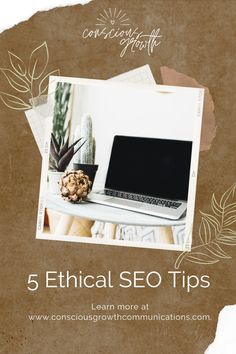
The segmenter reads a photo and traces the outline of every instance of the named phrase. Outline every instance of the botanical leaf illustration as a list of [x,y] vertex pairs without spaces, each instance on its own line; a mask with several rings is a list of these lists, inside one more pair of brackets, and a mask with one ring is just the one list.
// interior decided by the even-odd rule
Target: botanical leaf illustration
[[26,76],[26,67],[23,61],[17,56],[15,54],[8,51],[9,59],[13,69],[14,69],[16,73],[22,76]]
[[205,254],[201,252],[190,252],[190,253],[186,255],[185,259],[189,261],[190,262],[201,264],[213,264],[218,262],[219,260],[207,254]]
[[231,225],[236,222],[236,216],[234,215],[231,216],[225,219],[224,224],[224,226],[228,226]]
[[222,236],[218,241],[219,243],[227,245],[236,245],[236,235],[231,235],[233,236]]
[[206,213],[201,212],[202,217],[214,228],[216,232],[219,232],[220,230],[220,223],[216,217]]
[[199,236],[203,244],[208,243],[210,242],[212,237],[212,233],[216,234],[216,229],[214,226],[214,224],[209,221],[208,220],[206,217],[202,217],[202,219],[199,230]]
[[[17,96],[10,94],[12,93],[1,92],[1,98],[3,103],[9,108],[16,110],[25,110],[33,107],[36,102],[41,102],[44,100],[39,100],[39,98],[44,96],[48,88],[49,75],[56,75],[60,74],[59,70],[54,70],[47,74],[43,78],[42,76],[46,69],[49,59],[49,55],[47,43],[43,41],[43,43],[35,48],[32,52],[30,56],[28,70],[23,60],[13,53],[8,51],[9,58],[11,66],[11,69],[7,68],[0,68],[0,70],[3,74],[12,88],[18,93],[25,94],[28,96],[24,100]],[[38,79],[41,79],[41,82],[37,82]]]
[[236,236],[236,231],[234,231],[228,228],[222,228],[222,233],[221,238],[225,236]]
[[47,66],[49,60],[49,56],[48,47],[46,42],[43,42],[42,44],[33,50],[30,56],[28,71],[29,76],[32,80],[36,80],[40,78],[44,72]]
[[49,82],[49,76],[52,75],[60,75],[60,71],[61,70],[58,69],[54,70],[47,74],[41,81],[39,85],[39,95],[41,95],[45,93],[46,91],[47,93]]
[[202,217],[199,229],[199,237],[202,244],[192,247],[192,252],[182,252],[176,260],[174,267],[178,269],[183,261],[199,264],[206,265],[214,264],[218,262],[222,259],[229,259],[232,257],[226,253],[222,246],[236,246],[236,230],[232,229],[232,228],[236,222],[236,182],[222,195],[218,203],[214,194],[212,195],[211,206],[213,214],[205,213],[201,212]]
[[228,215],[230,213],[235,213],[236,211],[236,203],[233,203],[225,207],[225,215]]
[[220,200],[220,203],[219,203],[222,208],[225,207],[227,202],[229,202],[229,206],[231,201],[232,202],[235,195],[236,183],[234,183],[222,196]]
[[215,215],[220,216],[222,215],[222,210],[223,210],[216,200],[214,193],[213,192],[211,203],[212,208]]
[[224,251],[218,244],[217,242],[211,242],[213,243],[206,244],[205,248],[212,254],[215,256],[220,258],[231,259],[231,256],[227,255]]
[[4,104],[8,107],[15,110],[25,110],[31,108],[31,106],[27,104],[21,99],[15,96],[2,92],[0,92],[0,96]]
[[30,89],[30,87],[27,81],[25,80],[17,74],[15,74],[12,70],[8,69],[0,68],[0,69],[7,79],[7,80],[9,83],[16,91],[24,93],[29,91]]

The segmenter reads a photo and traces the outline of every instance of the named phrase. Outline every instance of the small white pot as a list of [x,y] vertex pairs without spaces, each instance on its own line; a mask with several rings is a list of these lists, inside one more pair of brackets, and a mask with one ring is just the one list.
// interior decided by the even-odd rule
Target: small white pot
[[48,171],[49,183],[49,189],[50,193],[55,194],[60,194],[60,190],[59,183],[60,179],[63,174],[63,172],[52,171]]

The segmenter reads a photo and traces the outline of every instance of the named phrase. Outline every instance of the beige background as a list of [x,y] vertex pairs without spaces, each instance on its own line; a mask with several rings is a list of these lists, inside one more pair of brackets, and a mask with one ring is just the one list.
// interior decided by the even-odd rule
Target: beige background
[[[184,289],[173,289],[165,282],[161,289],[115,289],[85,290],[41,289],[36,293],[28,292],[26,286],[29,273],[38,273],[42,277],[46,270],[68,270],[75,272],[103,273],[110,269],[114,274],[124,270],[159,270],[163,275],[169,270],[173,270],[177,252],[56,242],[35,240],[35,230],[41,161],[40,155],[23,112],[12,111],[1,104],[0,120],[1,202],[1,338],[1,349],[3,353],[127,353],[131,354],[156,353],[201,354],[214,337],[218,312],[224,305],[236,303],[235,277],[236,251],[234,247],[225,247],[233,258],[208,267],[187,263],[181,264],[186,273],[210,275],[212,284],[209,289],[198,289],[187,295]],[[156,79],[160,83],[160,66],[165,65],[195,78],[209,88],[215,103],[215,113],[217,121],[217,135],[209,152],[201,153],[200,160],[194,233],[194,242],[198,243],[198,231],[200,218],[199,209],[206,212],[210,211],[210,201],[213,191],[219,197],[235,180],[235,85],[235,45],[236,30],[235,17],[236,1],[207,0],[175,1],[162,0],[142,1],[111,1],[97,0],[87,5],[62,8],[36,14],[28,21],[0,34],[1,67],[9,67],[7,51],[12,51],[26,61],[33,48],[46,40],[48,44],[50,55],[49,69],[60,68],[62,76],[72,76],[105,79],[138,66],[149,63]],[[101,322],[97,323],[75,322],[58,322],[28,321],[28,313],[87,313],[92,303],[150,303],[151,312],[162,313],[209,313],[213,317],[211,322]],[[120,47],[117,41],[84,40],[80,36],[85,27],[94,27],[96,17],[102,10],[113,6],[127,11],[133,27],[138,26],[147,33],[159,26],[163,35],[162,43],[150,58],[145,51],[127,54],[123,59],[119,57]],[[7,92],[8,86],[2,74],[0,82],[0,89]]]

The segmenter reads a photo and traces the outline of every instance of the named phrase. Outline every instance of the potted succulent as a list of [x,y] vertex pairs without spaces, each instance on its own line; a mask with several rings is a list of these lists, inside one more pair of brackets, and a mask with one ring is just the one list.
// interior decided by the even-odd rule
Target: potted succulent
[[60,191],[59,186],[59,181],[62,175],[71,161],[72,157],[79,151],[86,142],[86,140],[78,147],[76,148],[77,144],[84,138],[80,138],[75,141],[69,147],[69,138],[67,138],[66,142],[62,143],[60,138],[58,142],[54,135],[52,132],[51,137],[50,151],[49,168],[49,189],[51,193],[55,194],[59,194]]
[[85,144],[84,144],[76,155],[74,159],[74,161],[73,166],[74,170],[82,170],[85,174],[89,176],[89,178],[92,183],[93,184],[98,166],[99,165],[94,164],[95,160],[95,140],[92,135],[92,119],[90,115],[84,115],[82,118],[81,125],[80,136],[83,136],[85,139]]

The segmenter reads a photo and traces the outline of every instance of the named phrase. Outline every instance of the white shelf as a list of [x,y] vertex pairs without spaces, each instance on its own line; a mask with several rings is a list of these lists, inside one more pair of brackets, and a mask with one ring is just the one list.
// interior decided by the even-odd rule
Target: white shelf
[[128,211],[126,210],[98,204],[85,202],[82,202],[78,204],[73,204],[69,202],[63,200],[61,196],[57,195],[48,194],[46,198],[46,207],[57,211],[62,213],[94,220],[102,221],[110,223],[130,225],[143,226],[168,226],[183,225],[186,221],[185,217],[181,219],[177,220],[170,220],[156,217],[136,212]]

